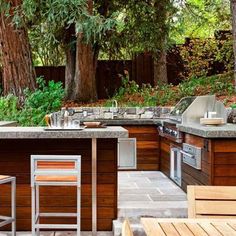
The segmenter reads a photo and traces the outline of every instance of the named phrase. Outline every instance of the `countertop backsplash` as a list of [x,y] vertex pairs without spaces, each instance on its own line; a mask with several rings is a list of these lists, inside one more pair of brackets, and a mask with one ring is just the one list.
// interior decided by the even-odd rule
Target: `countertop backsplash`
[[[163,118],[168,117],[170,112],[172,109],[172,107],[141,107],[143,108],[137,107],[125,107],[127,108],[121,107],[77,107],[75,108],[68,108],[69,114],[73,115],[73,119],[85,120],[108,119],[152,119]],[[62,112],[64,109],[66,108],[62,108]]]

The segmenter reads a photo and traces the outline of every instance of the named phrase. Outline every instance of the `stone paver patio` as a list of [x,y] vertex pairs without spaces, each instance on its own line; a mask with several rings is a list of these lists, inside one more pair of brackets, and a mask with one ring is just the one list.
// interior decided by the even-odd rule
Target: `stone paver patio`
[[118,175],[119,188],[118,207],[118,218],[122,218],[127,217],[137,219],[141,216],[162,217],[187,217],[187,207],[186,194],[174,183],[161,172],[157,171],[126,171],[124,172],[119,172]]

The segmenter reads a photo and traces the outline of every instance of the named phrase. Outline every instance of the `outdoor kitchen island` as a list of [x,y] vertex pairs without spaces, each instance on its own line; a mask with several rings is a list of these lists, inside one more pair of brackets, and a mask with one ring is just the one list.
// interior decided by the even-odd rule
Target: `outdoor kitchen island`
[[[118,138],[124,138],[128,137],[128,131],[121,127],[117,126],[113,127],[90,129],[86,129],[79,131],[46,131],[41,127],[1,127],[0,132],[0,171],[1,175],[9,175],[16,176],[17,182],[17,230],[31,231],[31,202],[30,179],[30,157],[32,154],[47,155],[81,155],[82,167],[81,214],[81,229],[84,231],[98,230],[107,231],[112,231],[112,221],[117,218],[117,144]],[[40,210],[44,212],[76,212],[76,189],[73,187],[41,187]],[[7,186],[1,186],[0,203],[1,201],[0,214],[6,215],[10,213],[10,192]],[[73,223],[73,219],[51,219],[47,218],[47,223],[53,222],[56,223]]]

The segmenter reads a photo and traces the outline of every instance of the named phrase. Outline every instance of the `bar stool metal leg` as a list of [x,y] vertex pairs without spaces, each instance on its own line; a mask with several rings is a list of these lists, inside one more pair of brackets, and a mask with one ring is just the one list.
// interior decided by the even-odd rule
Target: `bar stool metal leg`
[[10,224],[12,228],[11,231],[12,236],[15,236],[16,234],[16,179],[15,177],[0,175],[0,184],[10,184],[11,190],[11,215],[9,216],[0,216],[1,221],[0,223],[0,227]]
[[[39,198],[39,185],[36,185],[36,224],[39,224],[40,222],[40,208],[39,201],[40,203]],[[37,236],[40,236],[40,231],[38,227],[36,230],[36,232]]]
[[36,236],[35,233],[35,186],[31,186],[31,193],[32,191],[31,197],[32,198],[31,201],[32,219],[31,217],[32,225],[32,236]]
[[16,234],[16,181],[15,176],[13,179],[12,177],[11,186],[11,208],[12,206],[11,214],[12,219],[13,217],[12,228],[12,236],[15,236]]

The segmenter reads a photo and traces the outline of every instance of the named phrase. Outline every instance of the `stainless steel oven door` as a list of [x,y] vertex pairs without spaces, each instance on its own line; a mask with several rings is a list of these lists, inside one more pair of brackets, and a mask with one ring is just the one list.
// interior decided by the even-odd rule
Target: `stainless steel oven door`
[[171,147],[170,154],[170,177],[174,182],[180,186],[181,186],[181,182],[182,178],[181,169],[182,155],[180,151],[181,151],[181,149],[177,147]]

